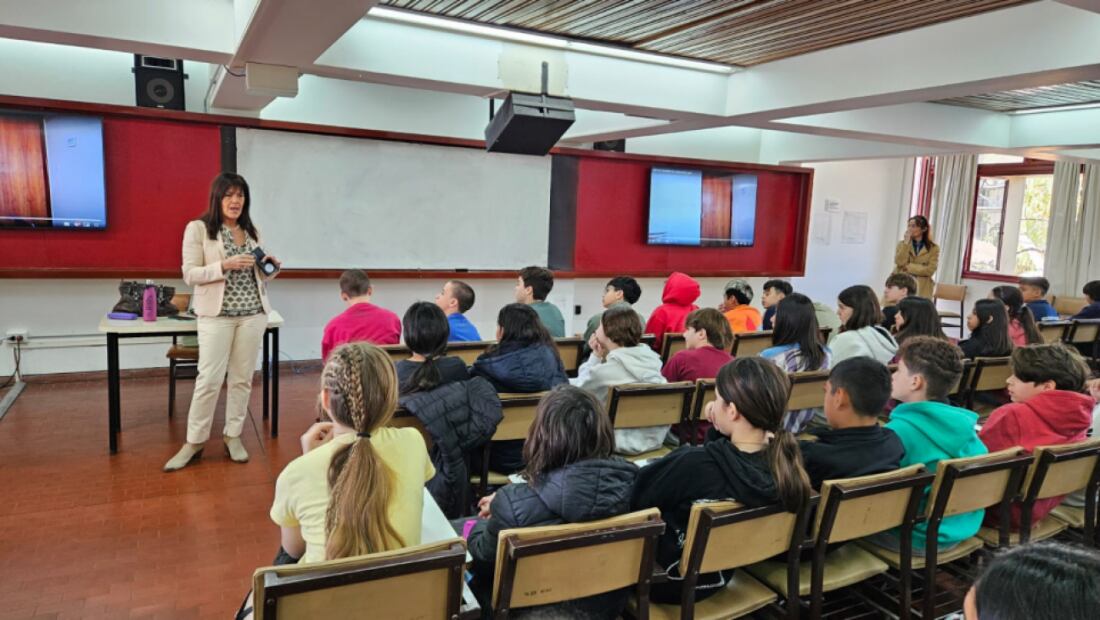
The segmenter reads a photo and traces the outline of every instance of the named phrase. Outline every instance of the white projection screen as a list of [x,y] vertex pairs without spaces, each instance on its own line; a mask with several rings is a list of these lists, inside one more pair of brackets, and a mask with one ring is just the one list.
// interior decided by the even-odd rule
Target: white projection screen
[[513,269],[547,263],[550,189],[550,158],[490,153],[477,149],[237,128],[237,168],[250,184],[252,217],[264,237],[265,250],[280,258],[285,269],[373,268],[377,269],[470,270]]

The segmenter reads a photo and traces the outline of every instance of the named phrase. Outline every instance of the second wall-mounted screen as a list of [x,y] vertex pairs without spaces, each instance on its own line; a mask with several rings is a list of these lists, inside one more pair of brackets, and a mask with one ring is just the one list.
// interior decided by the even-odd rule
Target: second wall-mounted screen
[[744,247],[753,245],[755,237],[757,178],[756,174],[742,174],[729,172],[670,168],[652,168],[650,178],[650,195],[647,243],[653,245],[668,245]]

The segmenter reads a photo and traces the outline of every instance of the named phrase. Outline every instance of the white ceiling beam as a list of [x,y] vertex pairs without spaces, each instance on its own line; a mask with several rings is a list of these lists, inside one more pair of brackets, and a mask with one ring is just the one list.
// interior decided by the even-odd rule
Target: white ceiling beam
[[1100,13],[1100,0],[1057,0],[1059,3],[1095,13]]
[[1016,115],[1011,115],[1011,146],[1015,148],[1088,148],[1100,146],[1100,109],[1080,109]]

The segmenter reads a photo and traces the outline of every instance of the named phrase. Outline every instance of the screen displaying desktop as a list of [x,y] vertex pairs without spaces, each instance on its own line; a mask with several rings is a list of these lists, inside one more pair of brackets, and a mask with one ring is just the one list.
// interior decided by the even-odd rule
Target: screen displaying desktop
[[721,247],[745,247],[754,245],[756,211],[757,175],[718,171],[671,168],[652,168],[651,172],[647,243],[653,245],[675,245]]
[[106,223],[105,179],[102,118],[63,114],[26,113],[0,110],[0,228],[45,229],[105,229]]

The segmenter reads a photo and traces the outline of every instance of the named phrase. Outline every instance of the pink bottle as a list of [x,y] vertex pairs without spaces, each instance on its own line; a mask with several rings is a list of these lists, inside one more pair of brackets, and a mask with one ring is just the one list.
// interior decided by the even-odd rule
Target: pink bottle
[[147,322],[155,322],[157,318],[157,306],[156,289],[151,280],[147,280],[145,289],[143,295],[143,320]]

